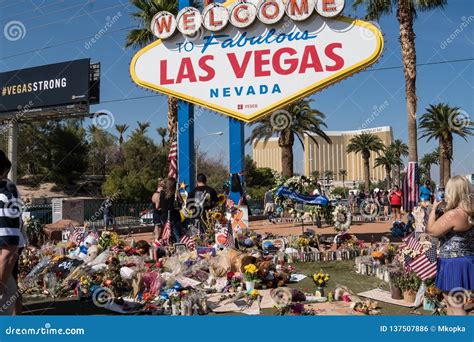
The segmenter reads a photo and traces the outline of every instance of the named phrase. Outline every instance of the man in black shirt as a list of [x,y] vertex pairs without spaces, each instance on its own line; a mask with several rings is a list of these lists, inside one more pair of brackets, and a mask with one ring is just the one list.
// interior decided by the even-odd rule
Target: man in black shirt
[[204,210],[211,209],[217,204],[218,200],[217,192],[211,187],[207,185],[207,177],[203,174],[198,174],[197,179],[197,184],[195,188],[187,195],[186,207],[191,211],[193,219],[201,216]]

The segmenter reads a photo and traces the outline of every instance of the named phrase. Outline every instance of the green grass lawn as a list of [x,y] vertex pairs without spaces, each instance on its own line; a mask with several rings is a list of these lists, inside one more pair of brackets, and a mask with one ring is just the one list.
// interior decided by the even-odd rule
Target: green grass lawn
[[[309,276],[298,283],[290,284],[290,286],[306,291],[315,291],[315,286],[311,278],[312,274],[316,273],[321,270],[329,274],[331,278],[327,288],[325,289],[326,295],[329,291],[333,291],[337,285],[342,285],[347,287],[355,294],[377,288],[381,288],[385,290],[389,290],[389,284],[375,277],[357,274],[354,268],[354,261],[332,261],[330,262],[314,262],[296,263],[297,272]],[[381,310],[381,315],[408,315],[413,309],[381,302],[378,303]],[[421,310],[423,314],[430,314],[422,310]]]

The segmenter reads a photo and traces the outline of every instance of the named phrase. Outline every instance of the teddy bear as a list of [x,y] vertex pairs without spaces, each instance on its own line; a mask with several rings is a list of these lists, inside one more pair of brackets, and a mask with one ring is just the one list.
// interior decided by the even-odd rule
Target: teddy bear
[[260,288],[273,288],[277,286],[277,280],[274,275],[275,273],[274,268],[271,262],[272,261],[264,260],[263,261],[259,261],[256,265],[258,270],[258,275],[261,280],[259,284]]
[[[257,258],[253,256],[249,255],[241,255],[239,259],[240,268],[239,269],[241,273],[244,273],[245,271],[245,266],[249,265],[250,264],[256,264],[257,262]],[[258,265],[256,265],[257,267],[258,269]]]
[[275,280],[276,284],[277,287],[281,287],[284,286],[290,282],[290,274],[283,271],[279,271],[281,272],[275,272],[274,275]]

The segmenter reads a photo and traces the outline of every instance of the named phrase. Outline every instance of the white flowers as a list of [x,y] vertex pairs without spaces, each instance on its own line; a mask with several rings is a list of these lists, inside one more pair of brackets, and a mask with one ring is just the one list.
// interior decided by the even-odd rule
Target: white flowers
[[347,231],[350,227],[351,223],[351,212],[350,212],[348,207],[338,204],[335,208],[332,214],[333,215],[334,227],[337,232],[343,232]]

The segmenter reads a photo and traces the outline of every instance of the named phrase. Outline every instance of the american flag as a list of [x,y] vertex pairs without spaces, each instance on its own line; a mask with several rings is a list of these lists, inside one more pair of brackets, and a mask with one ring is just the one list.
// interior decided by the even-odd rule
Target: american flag
[[77,245],[79,245],[83,239],[84,233],[82,229],[78,227],[74,227],[74,228],[71,234],[70,233],[69,241],[74,243]]
[[95,229],[91,229],[93,230],[89,230],[88,236],[89,235],[95,238],[95,239],[99,239],[99,235],[97,230]]
[[427,257],[430,262],[435,263],[437,262],[437,249],[435,245],[433,243],[433,246],[425,252],[426,257]]
[[226,240],[224,244],[225,247],[229,247],[233,248],[235,247],[235,243],[232,231],[232,227],[230,225],[230,221],[225,229],[224,227],[224,233],[226,236]]
[[168,177],[177,179],[177,141],[178,140],[174,139],[171,144],[169,153],[168,157],[169,165],[169,170]]
[[171,223],[169,219],[168,219],[163,229],[161,239],[155,239],[153,243],[154,247],[158,247],[165,246],[169,245],[169,240],[171,236]]
[[180,243],[187,245],[185,246],[190,250],[194,250],[195,248],[195,244],[194,239],[186,235],[185,235],[180,239]]
[[429,260],[426,255],[426,253],[423,253],[412,261],[409,265],[410,269],[416,273],[422,280],[425,280],[429,278],[434,278],[432,277],[436,276],[437,270],[437,266],[435,262],[434,263]]
[[409,267],[410,262],[414,259],[408,254],[404,254],[404,264],[406,268],[410,268]]
[[420,251],[422,250],[422,246],[419,242],[414,236],[412,233],[411,235],[410,235],[406,237],[402,240],[408,248],[409,248],[416,251]]
[[403,183],[402,187],[403,197],[403,207],[406,212],[410,212],[415,208],[418,203],[419,197],[419,177],[418,162],[409,162],[406,174]]

